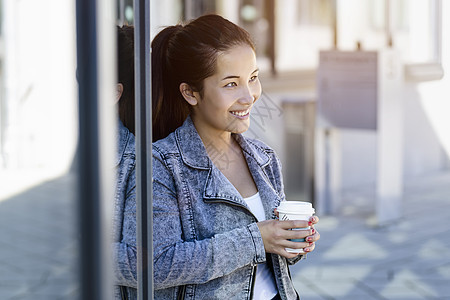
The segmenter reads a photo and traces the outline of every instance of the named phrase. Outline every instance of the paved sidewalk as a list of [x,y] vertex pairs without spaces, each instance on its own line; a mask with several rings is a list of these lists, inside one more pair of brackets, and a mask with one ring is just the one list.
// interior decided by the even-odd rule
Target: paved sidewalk
[[[390,227],[376,228],[370,224],[374,209],[374,194],[369,187],[344,192],[344,209],[339,216],[322,216],[318,228],[322,237],[315,251],[304,260],[291,268],[292,277],[303,300],[333,299],[360,300],[383,299],[409,300],[422,299],[450,299],[450,172],[425,177],[406,184],[404,202],[404,217]],[[79,299],[77,271],[77,237],[75,195],[71,191],[75,181],[74,176],[70,174],[42,184],[0,202],[0,300],[40,300]]]
[[305,261],[300,262],[291,268],[292,276],[302,300],[335,299],[358,300],[383,299],[413,300],[418,299],[450,299],[450,172],[423,177],[406,183],[403,204],[404,216],[395,224],[381,228],[374,227],[371,218],[375,209],[374,188],[363,188],[343,193],[344,208],[339,216],[322,216],[317,228],[322,235],[316,249]]
[[[69,174],[59,178],[45,182],[16,195],[11,196],[0,201],[0,300],[41,300],[79,299],[77,267],[78,252],[76,216],[77,216],[74,188],[75,184],[75,177]],[[17,180],[26,180],[26,173],[21,176],[11,176],[2,180],[2,184],[17,185]]]

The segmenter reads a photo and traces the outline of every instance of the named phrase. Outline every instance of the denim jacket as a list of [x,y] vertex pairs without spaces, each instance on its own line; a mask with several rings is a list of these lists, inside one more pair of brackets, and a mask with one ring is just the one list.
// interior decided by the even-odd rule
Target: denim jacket
[[[296,263],[301,257],[288,261],[280,256],[266,253],[261,235],[256,223],[256,219],[237,190],[211,161],[190,117],[188,117],[184,124],[164,139],[153,143],[153,179],[154,277],[155,299],[251,299],[255,273],[258,264],[267,262],[273,266],[276,283],[282,299],[299,299],[289,275],[288,264]],[[272,149],[259,141],[246,138],[238,134],[232,134],[241,147],[261,197],[267,219],[274,218],[273,209],[285,200],[279,160]]]
[[136,265],[137,261],[136,248],[136,224],[135,161],[135,139],[133,134],[119,120],[118,125],[117,146],[116,167],[117,177],[115,190],[113,224],[113,249],[115,258],[114,273],[115,280],[114,295],[116,300],[122,299],[121,292],[125,293],[129,300],[133,300],[137,299],[137,280]]

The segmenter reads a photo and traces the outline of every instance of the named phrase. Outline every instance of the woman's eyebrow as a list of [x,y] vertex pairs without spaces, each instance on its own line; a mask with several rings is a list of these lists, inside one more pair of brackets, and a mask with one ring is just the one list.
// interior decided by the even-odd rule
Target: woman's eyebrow
[[229,75],[231,76],[227,76],[221,79],[221,80],[232,79],[236,78],[239,79],[240,77],[241,76],[233,75]]
[[[234,75],[230,75],[228,76],[227,76],[221,79],[221,80],[234,79],[239,79],[240,77],[241,76]],[[253,74],[259,71],[259,68],[258,68],[254,70],[251,74]]]

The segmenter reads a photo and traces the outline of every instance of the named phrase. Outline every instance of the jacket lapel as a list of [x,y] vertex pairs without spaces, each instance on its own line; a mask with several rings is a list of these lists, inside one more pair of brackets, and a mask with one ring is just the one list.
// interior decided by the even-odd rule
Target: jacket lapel
[[213,165],[209,171],[203,195],[204,200],[208,202],[213,202],[219,200],[221,200],[242,206],[248,208],[247,205],[240,194],[237,190],[223,174],[217,167]]
[[213,202],[220,200],[231,202],[242,206],[247,207],[239,193],[236,189],[212,162],[208,156],[206,149],[189,115],[182,126],[177,129],[175,133],[178,146],[184,163],[191,167],[199,170],[203,170],[208,172],[203,194],[204,200]]
[[264,207],[267,220],[274,218],[273,209],[279,205],[281,198],[277,191],[275,190],[274,185],[269,179],[265,171],[265,169],[269,167],[272,162],[271,156],[263,149],[253,144],[244,137],[238,134],[236,138],[242,149],[251,173],[257,187]]
[[[183,125],[177,129],[175,133],[177,142],[183,162],[193,168],[201,170],[208,171],[206,182],[203,194],[204,200],[208,202],[223,201],[249,208],[238,191],[222,173],[212,162],[208,156],[206,149],[189,115]],[[255,145],[248,141],[241,134],[233,134],[242,149],[248,165],[261,197],[266,213],[266,219],[271,219],[273,216],[273,208],[277,206],[281,200],[264,170],[271,162],[271,157],[265,150]]]

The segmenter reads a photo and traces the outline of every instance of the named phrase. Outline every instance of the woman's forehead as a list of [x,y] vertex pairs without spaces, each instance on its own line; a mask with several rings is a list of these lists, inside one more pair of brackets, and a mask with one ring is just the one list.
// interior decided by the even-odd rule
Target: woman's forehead
[[[216,75],[223,75],[230,72],[245,73],[249,72],[249,74],[253,73],[257,69],[256,62],[256,57],[254,51],[250,46],[246,45],[238,45],[232,47],[226,51],[219,54],[217,58]],[[228,74],[231,75],[237,75],[235,74]]]

